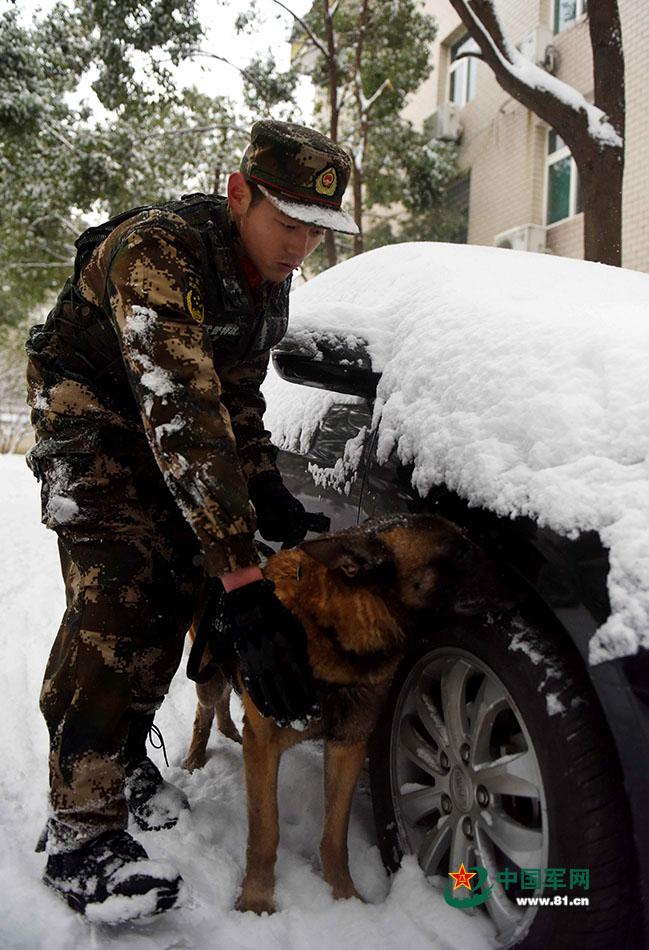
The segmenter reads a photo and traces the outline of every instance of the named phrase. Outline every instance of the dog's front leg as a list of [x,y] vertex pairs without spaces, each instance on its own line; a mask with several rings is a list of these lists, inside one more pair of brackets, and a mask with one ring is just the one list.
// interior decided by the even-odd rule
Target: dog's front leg
[[274,869],[279,838],[277,794],[278,769],[282,748],[280,741],[280,731],[271,719],[263,718],[245,692],[243,696],[245,711],[243,734],[243,746],[248,814],[248,838],[246,868],[241,893],[236,905],[237,909],[243,911],[251,910],[256,913],[273,912]]
[[349,872],[347,840],[350,813],[353,794],[366,753],[366,741],[353,744],[338,743],[327,740],[325,744],[325,821],[320,853],[324,879],[332,887],[334,899],[357,897],[363,899],[355,888]]
[[196,685],[197,699],[197,704],[190,747],[182,766],[190,772],[205,765],[206,759],[206,751],[214,716],[216,712],[219,729],[223,734],[236,741],[240,741],[236,728],[230,717],[229,711],[230,685],[221,671],[217,671],[208,681]]

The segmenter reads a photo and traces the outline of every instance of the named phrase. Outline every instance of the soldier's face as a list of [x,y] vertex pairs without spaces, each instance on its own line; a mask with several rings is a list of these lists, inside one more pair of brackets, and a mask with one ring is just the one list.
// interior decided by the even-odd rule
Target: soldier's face
[[265,198],[253,206],[250,201],[233,202],[230,194],[230,202],[243,244],[247,253],[264,279],[273,282],[280,282],[286,279],[293,270],[300,266],[306,258],[321,242],[324,236],[324,230],[298,221],[285,215],[277,209]]

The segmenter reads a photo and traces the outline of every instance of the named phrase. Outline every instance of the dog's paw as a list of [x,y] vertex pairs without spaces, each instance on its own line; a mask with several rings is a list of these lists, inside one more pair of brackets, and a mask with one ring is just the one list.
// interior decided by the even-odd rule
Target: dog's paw
[[235,905],[236,910],[242,912],[252,911],[254,913],[260,915],[264,913],[273,914],[276,910],[272,898],[265,898],[258,896],[255,897],[246,895],[243,892],[239,897]]
[[332,895],[335,900],[344,900],[354,898],[356,898],[365,904],[366,901],[356,889],[352,882],[343,882],[338,884],[332,885]]
[[207,758],[204,752],[202,753],[190,753],[182,763],[182,768],[191,773],[197,769],[202,769],[206,763]]

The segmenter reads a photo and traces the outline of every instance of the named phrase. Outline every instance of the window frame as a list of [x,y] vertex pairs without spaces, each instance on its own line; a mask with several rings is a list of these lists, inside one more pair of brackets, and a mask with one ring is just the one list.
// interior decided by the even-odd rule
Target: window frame
[[[578,168],[569,148],[553,129],[549,129],[546,149],[545,172],[545,223],[547,227],[553,227],[569,220],[583,213],[583,207],[578,206],[580,193]],[[551,177],[550,173],[553,166],[567,158],[570,158],[570,178],[568,204],[568,215],[551,222],[549,218]],[[550,153],[550,142],[553,133],[562,144]]]
[[[467,32],[458,39],[447,45],[448,63],[446,87],[446,101],[462,109],[475,98],[477,89],[477,63],[474,57],[468,56],[457,59],[453,57],[462,51],[462,47],[466,44],[473,44],[477,52],[477,45]],[[463,76],[461,94],[458,102],[451,98],[451,86],[454,74],[461,72]]]
[[552,29],[555,36],[571,26],[587,14],[587,6],[588,0],[575,0],[575,16],[561,25],[559,22],[561,0],[553,0],[552,11]]

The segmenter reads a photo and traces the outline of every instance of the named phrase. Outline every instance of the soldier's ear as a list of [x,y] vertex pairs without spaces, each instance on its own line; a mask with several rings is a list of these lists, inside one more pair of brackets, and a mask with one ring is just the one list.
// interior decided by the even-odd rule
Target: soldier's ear
[[373,534],[359,530],[352,533],[335,536],[328,536],[302,542],[299,547],[316,560],[333,570],[338,570],[350,578],[372,571],[384,565],[389,558],[389,553]]
[[234,172],[229,176],[227,187],[228,203],[235,220],[246,214],[251,203],[252,199],[252,193],[247,181],[241,172]]

